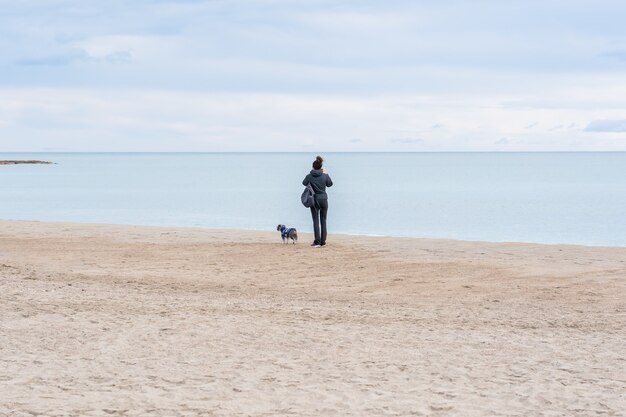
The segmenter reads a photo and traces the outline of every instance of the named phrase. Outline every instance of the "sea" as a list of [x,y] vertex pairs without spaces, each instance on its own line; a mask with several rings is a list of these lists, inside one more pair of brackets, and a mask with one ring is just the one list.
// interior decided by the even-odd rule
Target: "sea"
[[[626,246],[626,152],[603,152],[487,153],[325,153],[325,166],[335,185],[329,189],[329,243],[333,234],[371,235],[468,240],[576,244],[599,246]],[[0,159],[33,159],[51,161],[52,165],[0,165],[0,219],[187,227],[274,230],[279,223],[307,232],[313,231],[309,209],[301,205],[302,182],[316,155],[312,153],[0,153]]]

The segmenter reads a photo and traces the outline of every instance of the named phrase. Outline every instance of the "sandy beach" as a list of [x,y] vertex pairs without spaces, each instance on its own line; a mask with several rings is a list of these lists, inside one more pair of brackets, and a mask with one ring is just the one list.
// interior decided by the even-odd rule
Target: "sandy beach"
[[326,249],[309,248],[310,235],[301,232],[299,245],[282,245],[278,231],[263,232],[0,221],[0,416],[278,416],[626,416],[626,248],[616,248],[342,236],[330,236]]

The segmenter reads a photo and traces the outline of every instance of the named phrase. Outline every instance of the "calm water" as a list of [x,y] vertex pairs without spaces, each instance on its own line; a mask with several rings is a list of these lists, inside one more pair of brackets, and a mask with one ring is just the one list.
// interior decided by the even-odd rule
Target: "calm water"
[[[335,184],[330,190],[329,228],[332,233],[368,234],[498,241],[516,241],[626,246],[626,153],[325,153],[326,166]],[[310,232],[310,213],[300,204],[301,182],[309,169],[315,154],[211,154],[135,154],[92,154],[86,153],[0,154],[0,159],[40,159],[54,161],[56,165],[0,166],[0,219],[52,220],[76,222],[256,229],[271,230],[280,222]]]

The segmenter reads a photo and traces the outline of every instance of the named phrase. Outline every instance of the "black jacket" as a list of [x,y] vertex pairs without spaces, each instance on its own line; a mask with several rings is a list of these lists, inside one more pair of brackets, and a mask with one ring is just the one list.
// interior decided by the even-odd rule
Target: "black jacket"
[[332,187],[333,183],[329,175],[322,172],[322,170],[311,170],[309,174],[305,177],[302,183],[305,186],[310,183],[317,197],[327,198],[326,187]]

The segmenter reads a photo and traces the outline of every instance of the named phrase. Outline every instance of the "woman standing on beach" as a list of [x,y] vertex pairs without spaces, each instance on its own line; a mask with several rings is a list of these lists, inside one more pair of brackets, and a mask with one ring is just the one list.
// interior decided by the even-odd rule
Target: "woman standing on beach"
[[311,246],[316,247],[323,247],[326,243],[327,231],[327,227],[326,223],[328,207],[328,197],[326,193],[326,187],[331,187],[333,183],[330,177],[323,167],[323,158],[318,155],[312,165],[312,169],[309,174],[305,177],[302,183],[305,186],[310,184],[314,191],[315,205],[310,208],[313,220],[315,240]]

